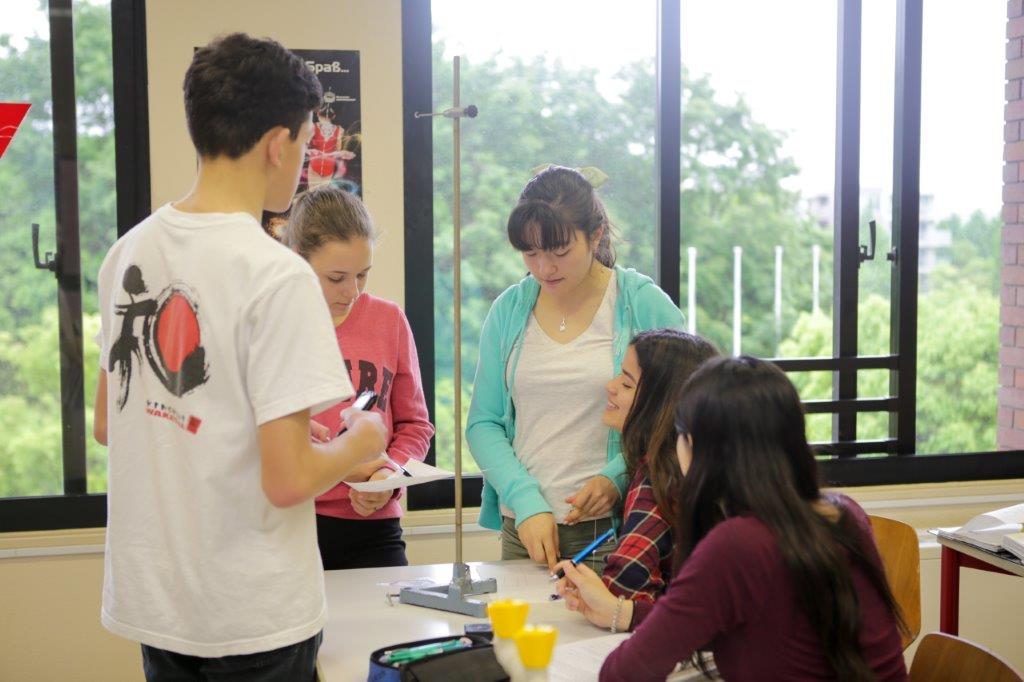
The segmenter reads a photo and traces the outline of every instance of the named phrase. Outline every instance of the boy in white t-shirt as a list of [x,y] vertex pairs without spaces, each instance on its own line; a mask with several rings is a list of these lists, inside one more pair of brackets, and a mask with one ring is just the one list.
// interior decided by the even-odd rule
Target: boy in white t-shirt
[[322,569],[316,541],[313,498],[332,487],[358,464],[376,457],[385,447],[383,424],[376,413],[344,413],[348,432],[323,446],[310,443],[310,415],[353,395],[317,278],[305,261],[264,234],[258,221],[264,209],[283,212],[295,191],[321,88],[305,63],[276,42],[233,33],[197,51],[184,81],[187,124],[199,157],[198,178],[186,197],[160,208],[119,240],[107,254],[99,274],[101,366],[93,430],[98,441],[109,444],[108,522],[101,620],[111,632],[142,643],[144,670],[148,680],[312,680],[326,610]]

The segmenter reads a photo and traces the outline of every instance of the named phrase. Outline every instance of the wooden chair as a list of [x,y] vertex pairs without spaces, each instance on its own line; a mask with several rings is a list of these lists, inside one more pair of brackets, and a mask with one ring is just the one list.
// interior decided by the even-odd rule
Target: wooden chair
[[910,526],[904,523],[883,517],[869,516],[876,544],[880,554],[890,588],[901,611],[909,633],[901,637],[904,650],[916,639],[921,629],[920,583],[920,564],[919,541],[916,531]]
[[915,654],[909,673],[909,681],[914,682],[1022,682],[1024,678],[1008,664],[990,650],[956,636],[935,632],[924,636]]

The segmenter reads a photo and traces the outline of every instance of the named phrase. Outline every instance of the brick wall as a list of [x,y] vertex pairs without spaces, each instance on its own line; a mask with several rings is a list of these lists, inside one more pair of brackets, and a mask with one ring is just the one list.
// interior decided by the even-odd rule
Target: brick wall
[[999,378],[998,443],[1000,449],[1024,449],[1024,137],[1021,132],[1024,121],[1024,99],[1022,95],[1022,80],[1024,76],[1024,0],[1010,0],[1007,4],[1007,14],[1004,129],[1004,162],[1003,177],[1001,311]]

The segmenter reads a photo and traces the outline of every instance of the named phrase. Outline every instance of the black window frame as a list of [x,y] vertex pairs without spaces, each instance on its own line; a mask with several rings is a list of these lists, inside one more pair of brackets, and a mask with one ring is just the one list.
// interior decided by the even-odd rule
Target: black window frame
[[[891,283],[890,354],[881,356],[858,356],[858,312],[861,68],[861,37],[862,0],[837,0],[837,94],[833,304],[833,357],[771,359],[786,372],[833,371],[833,399],[804,401],[806,412],[833,414],[835,442],[814,444],[818,453],[830,456],[819,463],[828,485],[849,487],[873,485],[1009,479],[1024,477],[1024,450],[939,454],[916,454],[916,406],[920,141],[923,0],[899,0],[896,7],[896,25],[892,242],[894,258]],[[419,351],[425,395],[433,419],[435,385],[434,338],[432,175],[433,161],[430,119],[415,119],[412,113],[432,108],[432,33],[430,0],[402,0],[406,239],[406,310]],[[681,68],[680,36],[681,0],[658,0],[657,57],[656,167],[658,172],[656,281],[679,304],[682,243],[680,192]],[[454,485],[446,480],[409,489],[409,510],[448,509],[454,504]],[[889,370],[889,397],[857,398],[857,372],[872,369]],[[856,440],[858,413],[889,413],[889,436],[883,440]],[[477,474],[463,477],[463,499],[466,506],[479,506],[483,478]],[[432,445],[427,462],[437,461]],[[884,454],[880,457],[858,457],[865,454]]]

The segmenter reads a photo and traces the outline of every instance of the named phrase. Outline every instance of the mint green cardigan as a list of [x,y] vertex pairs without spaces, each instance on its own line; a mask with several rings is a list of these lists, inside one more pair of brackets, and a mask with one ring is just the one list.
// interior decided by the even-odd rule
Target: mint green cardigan
[[[503,292],[493,303],[483,324],[473,391],[467,422],[466,437],[471,452],[483,473],[484,483],[479,522],[485,528],[501,529],[501,504],[515,511],[517,526],[531,516],[552,511],[542,494],[538,483],[527,471],[513,450],[516,416],[511,397],[512,387],[505,375],[514,379],[527,323],[539,293],[539,283],[530,275]],[[633,270],[615,266],[617,294],[612,347],[613,376],[619,373],[623,357],[632,337],[640,331],[665,327],[683,329],[684,317],[680,310],[652,279]],[[606,465],[600,473],[615,483],[623,499],[628,484],[625,464],[621,453],[619,432],[609,428]]]

